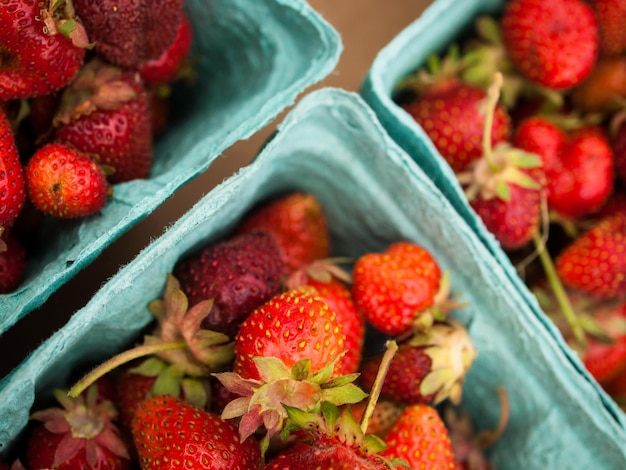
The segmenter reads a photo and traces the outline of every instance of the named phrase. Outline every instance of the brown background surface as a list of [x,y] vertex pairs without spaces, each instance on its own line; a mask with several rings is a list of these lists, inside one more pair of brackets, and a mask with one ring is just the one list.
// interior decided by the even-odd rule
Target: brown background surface
[[[162,233],[163,229],[175,221],[201,197],[239,168],[249,163],[261,145],[283,118],[288,109],[273,122],[249,139],[234,145],[215,161],[209,169],[179,190],[158,209],[111,245],[88,267],[49,298],[43,306],[28,315],[0,338],[0,377],[4,376],[43,340],[67,321],[71,314],[87,303],[92,294],[123,265],[128,263],[144,247],[153,239]],[[317,88],[329,86],[357,91],[377,52],[405,27],[419,17],[432,0],[309,0],[309,4],[323,16],[341,35],[344,49],[337,67],[326,79],[303,92],[301,96]]]

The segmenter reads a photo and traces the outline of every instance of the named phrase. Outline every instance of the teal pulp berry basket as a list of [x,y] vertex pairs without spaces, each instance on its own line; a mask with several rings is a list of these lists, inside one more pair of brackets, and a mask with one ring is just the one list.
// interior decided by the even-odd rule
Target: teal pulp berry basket
[[149,178],[116,185],[113,197],[100,214],[78,221],[47,220],[39,235],[38,249],[31,253],[25,278],[17,290],[10,294],[0,295],[0,334],[47,300],[52,293],[92,261],[118,237],[148,215],[185,183],[207,169],[219,154],[238,140],[247,138],[268,123],[293,102],[304,89],[325,77],[336,66],[342,47],[338,33],[303,0],[186,0],[186,8],[194,30],[194,41],[191,55],[198,76],[192,86],[180,85],[174,88],[172,121],[165,134],[156,141],[154,165]]
[[[565,353],[583,375],[587,373],[575,354],[563,340],[560,331],[545,314],[496,239],[487,229],[469,204],[452,170],[424,131],[409,114],[394,102],[393,97],[396,85],[402,79],[424,65],[428,56],[433,53],[444,54],[451,44],[473,33],[476,18],[481,15],[498,16],[505,5],[506,0],[466,0],[459,2],[452,0],[435,0],[420,17],[410,24],[395,37],[378,53],[361,86],[360,94],[373,110],[388,133],[411,157],[422,169],[450,202],[460,216],[477,235],[492,256],[501,266],[517,290],[545,328],[562,347]],[[611,398],[603,394],[606,404],[622,427],[626,429],[626,416]]]
[[182,256],[226,237],[244,214],[256,204],[273,195],[295,190],[314,193],[323,205],[330,229],[333,255],[355,257],[371,251],[381,251],[396,240],[413,240],[431,251],[444,269],[450,271],[452,289],[468,304],[455,315],[466,324],[479,353],[466,379],[463,402],[479,429],[495,427],[500,413],[496,391],[502,385],[508,392],[512,412],[505,433],[488,453],[499,470],[539,468],[578,469],[585,468],[626,469],[626,434],[602,395],[542,324],[501,267],[449,201],[411,157],[388,136],[372,111],[358,95],[329,87],[306,95],[280,124],[277,132],[251,164],[213,189],[114,276],[61,328],[0,382],[0,451],[9,454],[15,447],[27,423],[30,408],[46,401],[54,387],[66,387],[85,370],[138,341],[152,318],[146,307],[150,300],[162,297],[166,276]]

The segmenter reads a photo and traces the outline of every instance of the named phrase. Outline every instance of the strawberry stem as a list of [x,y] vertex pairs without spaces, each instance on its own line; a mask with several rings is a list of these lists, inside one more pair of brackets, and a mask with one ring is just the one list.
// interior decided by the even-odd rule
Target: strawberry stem
[[367,404],[360,423],[360,427],[363,433],[366,434],[369,423],[382,389],[383,384],[392,360],[398,348],[397,342],[394,340],[389,340],[386,344],[386,349],[377,372],[376,377],[371,389]]
[[487,96],[485,104],[485,125],[483,131],[482,145],[484,157],[487,162],[490,169],[495,172],[498,170],[496,163],[494,160],[491,142],[492,142],[492,130],[496,108],[499,99],[503,81],[503,77],[501,72],[495,72],[493,82],[487,91]]
[[67,392],[70,397],[77,397],[86,389],[104,375],[118,367],[133,360],[163,351],[181,349],[185,349],[188,344],[184,341],[172,341],[174,342],[157,343],[142,345],[126,351],[117,355],[101,364],[88,373]]
[[572,331],[575,338],[582,347],[586,343],[584,330],[573,308],[559,277],[553,262],[543,241],[538,233],[533,234],[533,240],[548,282],[555,296],[563,314]]

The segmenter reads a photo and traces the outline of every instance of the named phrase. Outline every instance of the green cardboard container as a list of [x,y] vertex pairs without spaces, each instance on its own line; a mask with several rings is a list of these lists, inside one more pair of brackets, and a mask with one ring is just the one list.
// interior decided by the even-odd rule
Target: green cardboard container
[[174,89],[172,122],[166,133],[156,142],[154,165],[150,178],[115,185],[113,197],[100,214],[78,221],[47,220],[39,236],[39,249],[31,253],[25,278],[18,289],[10,294],[0,295],[0,335],[27,314],[45,302],[50,295],[92,261],[117,238],[147,216],[184,184],[208,168],[216,157],[235,142],[247,138],[267,124],[295,100],[302,91],[330,73],[337,63],[342,47],[338,33],[303,0],[187,0],[185,5],[194,31],[194,41],[190,56],[196,61],[197,79],[192,87],[181,85]]

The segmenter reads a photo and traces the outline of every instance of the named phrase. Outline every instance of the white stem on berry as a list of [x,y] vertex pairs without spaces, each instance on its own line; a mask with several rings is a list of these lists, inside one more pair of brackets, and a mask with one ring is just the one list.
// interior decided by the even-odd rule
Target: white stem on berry
[[394,340],[389,340],[386,344],[386,349],[379,366],[376,377],[371,389],[367,404],[360,423],[360,427],[363,433],[366,434],[370,419],[373,413],[382,389],[383,384],[392,360],[398,348],[397,342]]

